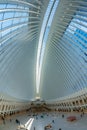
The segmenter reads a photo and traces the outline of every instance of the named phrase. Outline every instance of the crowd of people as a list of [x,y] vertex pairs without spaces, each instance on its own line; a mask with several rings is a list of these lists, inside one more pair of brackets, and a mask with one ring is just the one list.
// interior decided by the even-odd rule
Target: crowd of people
[[[44,112],[44,113],[33,113],[31,114],[29,113],[28,116],[32,117],[31,116],[34,117],[34,119],[36,119],[37,120],[41,118],[42,119],[45,118],[47,116],[51,115],[52,113],[46,113]],[[47,126],[50,126],[50,127],[46,127],[44,126],[44,130],[53,130],[51,126],[53,126],[55,124],[55,119],[54,118],[51,120],[51,122],[49,122],[49,124]],[[4,125],[6,124],[6,119],[5,119],[5,116],[3,116],[1,118],[2,120]],[[19,125],[21,124],[20,120],[19,119],[15,119],[15,123]],[[81,113],[79,114],[79,117],[82,118],[84,116],[84,112]],[[61,117],[66,119],[65,117],[66,117],[65,114],[61,114]],[[37,128],[36,126],[33,126],[33,130],[36,130]],[[9,121],[12,122],[13,119],[9,118]],[[62,130],[62,128],[58,128],[58,130]],[[57,114],[55,112],[53,116]],[[51,124],[49,125],[49,124]]]

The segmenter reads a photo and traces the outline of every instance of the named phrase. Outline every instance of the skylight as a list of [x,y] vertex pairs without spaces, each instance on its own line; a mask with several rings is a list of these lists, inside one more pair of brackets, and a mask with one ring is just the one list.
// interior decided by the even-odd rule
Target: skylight
[[39,40],[38,49],[37,56],[36,71],[36,91],[38,95],[39,93],[40,81],[41,75],[41,71],[43,59],[46,45],[47,40],[50,29],[52,22],[56,9],[58,5],[59,0],[50,0],[45,14],[43,21],[41,30]]
[[[1,41],[5,38],[3,37],[7,37],[9,34],[14,32],[23,27],[28,25],[29,17],[29,8],[24,6],[21,6],[17,4],[3,3],[5,4],[0,4],[0,45],[4,44],[5,43]],[[10,36],[9,38],[11,38]]]

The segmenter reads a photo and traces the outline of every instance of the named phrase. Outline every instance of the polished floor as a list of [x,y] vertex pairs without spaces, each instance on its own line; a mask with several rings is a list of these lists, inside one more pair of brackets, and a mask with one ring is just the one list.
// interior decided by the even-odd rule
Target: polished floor
[[[52,113],[48,114],[44,113],[43,114],[39,114],[36,116],[31,115],[31,116],[28,114],[24,116],[19,116],[13,119],[11,120],[13,121],[7,120],[9,121],[5,121],[5,124],[1,124],[0,126],[0,130],[17,130],[18,126],[18,125],[15,120],[17,119],[19,120],[21,125],[25,125],[28,130],[44,130],[44,126],[49,125],[47,124],[51,124],[52,125],[52,129],[55,130],[59,130],[60,127],[61,129],[62,130],[87,130],[87,114],[84,114],[81,118],[81,114],[64,114],[64,118],[62,118],[62,114],[57,113],[59,114]],[[67,117],[71,115],[76,115],[77,119],[77,121],[69,122],[67,121]],[[54,123],[53,121],[54,119]],[[22,130],[24,130],[23,128]]]

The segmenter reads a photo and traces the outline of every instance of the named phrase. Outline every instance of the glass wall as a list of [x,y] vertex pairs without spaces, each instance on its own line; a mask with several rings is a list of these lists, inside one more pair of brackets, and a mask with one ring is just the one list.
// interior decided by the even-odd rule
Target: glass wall
[[[80,5],[80,9],[77,10],[72,19],[66,30],[64,35],[63,38],[66,39],[67,43],[67,47],[69,51],[71,54],[74,53],[73,56],[73,60],[70,62],[72,63],[71,67],[71,71],[73,75],[71,80],[75,82],[72,82],[72,86],[74,90],[77,90],[82,89],[87,87],[87,12],[86,7],[82,7],[85,5]],[[71,56],[69,54],[69,60]],[[71,61],[66,61],[69,62]],[[73,73],[72,71],[73,69]],[[78,64],[75,64],[76,63]]]
[[0,4],[0,40],[1,38],[0,42],[0,46],[1,45],[6,42],[6,38],[7,40],[10,39],[12,37],[13,37],[18,34],[20,28],[24,27],[28,25],[29,17],[29,7],[23,6],[24,5],[15,4],[3,3],[5,4]]

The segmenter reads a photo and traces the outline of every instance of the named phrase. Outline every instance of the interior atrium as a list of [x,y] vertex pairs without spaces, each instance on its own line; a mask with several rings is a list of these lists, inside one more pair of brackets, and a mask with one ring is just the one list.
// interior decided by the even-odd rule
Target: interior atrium
[[87,130],[87,66],[87,0],[0,0],[0,130]]

